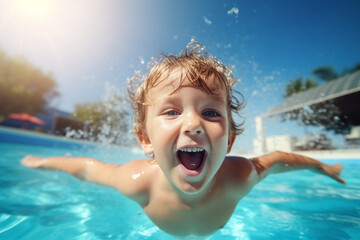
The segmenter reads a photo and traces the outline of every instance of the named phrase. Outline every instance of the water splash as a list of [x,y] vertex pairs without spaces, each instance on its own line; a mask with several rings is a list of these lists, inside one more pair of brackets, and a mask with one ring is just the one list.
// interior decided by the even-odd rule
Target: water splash
[[129,111],[130,107],[124,95],[120,89],[106,81],[105,88],[105,94],[101,102],[89,105],[88,111],[90,112],[88,116],[89,119],[85,120],[85,127],[82,129],[76,130],[68,128],[66,132],[66,137],[78,139],[84,139],[100,143],[104,145],[110,145],[112,144],[125,146],[134,145],[136,141],[134,137],[130,132],[131,126],[130,128],[131,117]]

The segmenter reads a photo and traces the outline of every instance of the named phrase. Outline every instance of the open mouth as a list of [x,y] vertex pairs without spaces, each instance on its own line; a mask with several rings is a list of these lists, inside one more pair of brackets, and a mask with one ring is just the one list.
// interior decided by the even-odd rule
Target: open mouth
[[191,170],[200,170],[205,160],[206,151],[204,149],[196,147],[193,147],[189,148],[182,148],[177,151],[177,156],[178,160],[186,169]]

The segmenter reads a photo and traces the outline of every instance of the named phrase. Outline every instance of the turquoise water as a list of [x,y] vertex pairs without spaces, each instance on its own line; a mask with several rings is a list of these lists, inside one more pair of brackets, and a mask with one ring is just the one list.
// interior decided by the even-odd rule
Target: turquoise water
[[[74,156],[88,156],[111,162],[121,163],[144,155],[126,149],[116,148],[111,149],[90,147],[86,149],[79,149],[53,148],[23,144],[0,142],[0,239],[168,239],[172,237],[157,228],[147,217],[140,207],[120,194],[115,190],[82,181],[60,172],[28,169],[20,165],[19,160],[27,154],[43,156],[64,155],[70,153]],[[344,186],[327,178],[308,171],[301,171],[270,176],[264,181],[256,186],[254,190],[239,203],[234,214],[225,227],[206,239],[359,239],[360,231],[360,161],[344,160],[344,171],[342,175],[349,184]]]

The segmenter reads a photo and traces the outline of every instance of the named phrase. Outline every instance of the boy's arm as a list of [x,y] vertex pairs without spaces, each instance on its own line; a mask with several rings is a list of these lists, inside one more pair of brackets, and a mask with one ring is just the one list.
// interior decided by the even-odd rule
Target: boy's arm
[[[21,160],[21,164],[27,167],[32,168],[39,168],[56,170],[60,170],[68,173],[74,176],[83,180],[92,181],[92,172],[91,170],[93,166],[102,165],[101,162],[94,159],[82,157],[71,158],[65,157],[54,157],[44,158],[33,156],[27,156]],[[96,182],[98,181],[93,181]]]
[[306,169],[314,171],[328,176],[341,183],[346,184],[346,182],[339,175],[342,169],[342,165],[339,163],[333,165],[329,165],[319,161],[302,155],[280,152],[274,152],[252,159],[251,160],[257,172],[259,177],[259,181],[266,177],[267,175],[272,174],[285,172],[295,170],[299,170]]
[[[112,187],[117,189],[125,195],[143,205],[147,203],[147,197],[148,179],[143,180],[149,174],[144,174],[147,172],[146,167],[147,163],[144,161],[138,160],[121,165],[105,163],[92,158],[82,157],[66,158],[68,157],[54,157],[44,158],[31,156],[27,156],[20,162],[25,166],[32,168],[38,168],[60,170],[68,173],[83,180]],[[138,177],[144,175],[143,178]]]

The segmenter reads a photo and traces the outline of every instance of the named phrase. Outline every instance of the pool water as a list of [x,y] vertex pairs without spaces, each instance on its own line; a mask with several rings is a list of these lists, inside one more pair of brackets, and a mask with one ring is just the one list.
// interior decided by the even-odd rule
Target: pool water
[[[52,156],[63,156],[70,153],[74,156],[88,156],[111,162],[123,163],[132,159],[143,157],[143,155],[127,149],[120,148],[108,150],[103,148],[99,149],[90,148],[80,149],[53,148],[0,142],[0,239],[168,239],[172,237],[158,229],[147,217],[140,207],[135,203],[129,200],[113,189],[81,181],[62,172],[28,169],[20,165],[20,161],[25,155]],[[205,239],[360,239],[360,160],[343,160],[344,170],[342,176],[349,184],[342,185],[326,177],[307,171],[300,171],[270,176],[254,188],[250,194],[240,201],[232,217],[224,228]]]

